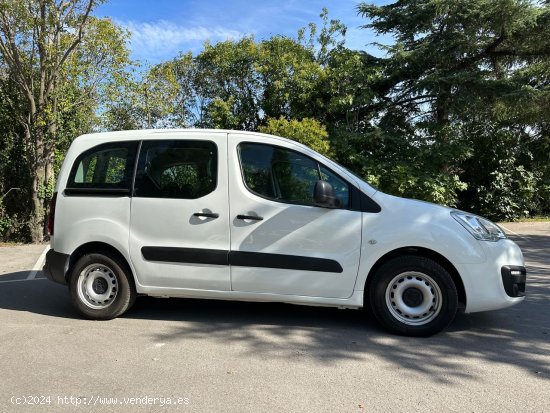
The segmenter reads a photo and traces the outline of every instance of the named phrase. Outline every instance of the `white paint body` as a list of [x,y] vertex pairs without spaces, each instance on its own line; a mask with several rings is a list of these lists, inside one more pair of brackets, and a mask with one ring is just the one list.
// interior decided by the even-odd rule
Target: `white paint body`
[[[450,216],[452,209],[423,202],[395,197],[379,192],[337,164],[296,142],[264,134],[215,130],[145,130],[84,135],[76,139],[70,147],[58,177],[55,229],[51,244],[55,251],[71,255],[78,247],[91,242],[104,242],[120,252],[131,268],[138,293],[153,296],[188,297],[256,301],[272,301],[349,308],[363,307],[364,286],[370,271],[377,261],[390,252],[405,247],[419,247],[433,251],[444,257],[454,266],[463,282],[466,296],[466,313],[503,308],[521,302],[524,297],[514,298],[508,296],[503,287],[500,270],[503,265],[525,265],[521,251],[513,241],[504,238],[496,242],[478,241]],[[84,151],[102,143],[154,139],[188,139],[214,141],[218,148],[218,181],[216,189],[204,197],[192,200],[121,197],[65,196],[64,191],[74,160]],[[287,204],[266,199],[252,193],[244,186],[236,146],[241,142],[258,142],[291,149],[303,153],[329,168],[379,204],[382,212],[375,213]],[[198,248],[308,256],[334,260],[342,265],[342,273],[199,264],[146,262],[141,253],[141,247],[146,245]],[[209,220],[193,217],[193,213],[207,210],[218,213],[220,218]],[[265,217],[262,221],[249,222],[236,219],[236,215],[251,213]]]

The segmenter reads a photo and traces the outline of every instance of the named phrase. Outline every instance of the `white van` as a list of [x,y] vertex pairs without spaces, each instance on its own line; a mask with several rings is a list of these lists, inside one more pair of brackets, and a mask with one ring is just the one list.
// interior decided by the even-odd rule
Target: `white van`
[[500,309],[523,301],[526,277],[522,252],[496,224],[472,214],[424,202],[395,197],[382,193],[331,160],[294,141],[264,134],[221,130],[141,130],[83,135],[72,143],[59,174],[49,222],[52,249],[48,252],[44,272],[51,280],[68,285],[72,301],[85,318],[111,319],[125,313],[138,295],[280,302],[346,308],[370,307],[378,321],[392,332],[423,337],[440,331],[452,321],[458,308],[471,312]]

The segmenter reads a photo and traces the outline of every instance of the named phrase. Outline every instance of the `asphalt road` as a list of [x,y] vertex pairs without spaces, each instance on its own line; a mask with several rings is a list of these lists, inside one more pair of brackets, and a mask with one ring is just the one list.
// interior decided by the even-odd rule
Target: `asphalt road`
[[196,300],[141,298],[125,317],[106,322],[87,321],[80,318],[70,305],[66,288],[45,280],[40,272],[30,277],[44,246],[0,247],[0,412],[85,411],[116,412],[121,411],[257,412],[261,411],[332,412],[414,411],[523,412],[550,412],[550,224],[506,224],[524,251],[528,265],[528,298],[522,305],[499,311],[458,316],[446,332],[424,339],[391,336],[357,311],[283,305]]

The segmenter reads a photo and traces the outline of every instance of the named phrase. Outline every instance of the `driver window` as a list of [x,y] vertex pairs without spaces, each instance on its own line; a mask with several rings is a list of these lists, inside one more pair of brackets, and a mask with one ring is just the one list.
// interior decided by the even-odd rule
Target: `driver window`
[[342,208],[347,208],[349,204],[349,185],[326,167],[304,154],[288,149],[264,144],[250,143],[240,143],[239,148],[239,155],[245,184],[250,191],[260,196],[281,202],[314,205],[313,193],[315,185],[318,180],[323,180],[329,182],[333,188],[335,196],[339,199]]

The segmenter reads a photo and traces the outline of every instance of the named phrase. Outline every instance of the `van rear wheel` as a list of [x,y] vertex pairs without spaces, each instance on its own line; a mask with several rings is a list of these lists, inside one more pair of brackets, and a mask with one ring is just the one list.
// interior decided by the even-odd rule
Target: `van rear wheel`
[[91,253],[83,256],[77,261],[71,272],[69,283],[69,289],[72,302],[80,313],[88,319],[105,320],[116,318],[128,310],[135,301],[136,293],[133,279],[125,265],[115,258],[103,253]]
[[435,261],[421,256],[408,255],[395,258],[382,265],[373,275],[369,296],[372,311],[376,318],[386,329],[398,334],[412,336],[430,336],[444,329],[454,319],[458,306],[458,299],[456,287],[449,273]]

